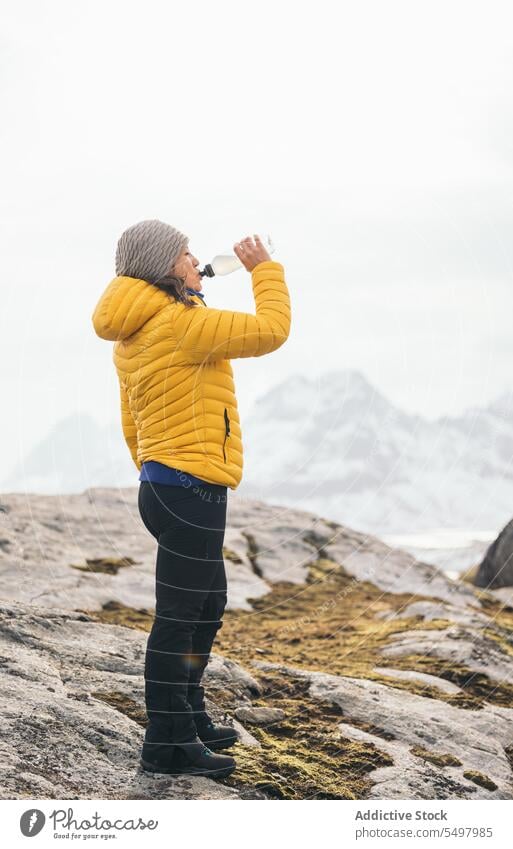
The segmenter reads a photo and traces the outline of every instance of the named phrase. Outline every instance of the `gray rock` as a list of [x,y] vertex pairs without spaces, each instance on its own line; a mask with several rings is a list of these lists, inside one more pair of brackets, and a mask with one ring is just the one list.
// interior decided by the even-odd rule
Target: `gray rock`
[[[258,667],[279,669],[285,674],[309,680],[309,696],[324,702],[339,705],[346,719],[339,727],[340,735],[363,740],[361,731],[353,723],[364,722],[377,729],[369,736],[377,748],[392,755],[395,765],[377,769],[370,776],[374,784],[370,798],[440,798],[509,799],[513,797],[512,772],[505,750],[513,740],[513,710],[485,704],[481,710],[473,711],[457,708],[436,699],[428,698],[364,679],[359,679],[301,670],[273,663],[255,662]],[[406,757],[414,746],[434,753],[454,755],[462,763],[459,767],[437,767],[417,757]],[[487,790],[464,778],[463,772],[471,770],[483,773],[497,785],[497,790]],[[392,746],[385,738],[392,737]]]
[[401,680],[423,683],[431,687],[435,687],[445,693],[453,694],[461,692],[461,688],[449,681],[443,679],[436,676],[420,672],[408,670],[402,670],[386,667],[374,667],[373,672],[389,677]]
[[470,604],[466,607],[449,603],[430,601],[415,601],[399,611],[386,615],[384,619],[419,617],[426,621],[430,621],[438,619],[444,619],[462,624],[472,628],[495,627],[493,618],[475,608]]
[[225,554],[224,558],[227,576],[229,604],[227,605],[228,609],[253,610],[252,606],[247,599],[255,599],[267,594],[271,588],[268,582],[261,577],[255,570],[254,564],[249,556],[248,540],[239,529],[227,526],[224,541]]
[[[5,544],[0,546],[0,576],[3,598],[41,604],[55,608],[100,610],[104,603],[113,600],[130,607],[153,609],[155,601],[155,574],[156,542],[143,525],[137,509],[137,488],[123,489],[92,489],[80,494],[70,494],[65,497],[30,494],[2,494],[2,501],[5,511],[0,512],[0,534]],[[228,582],[228,608],[252,609],[247,600],[269,593],[269,585],[255,570],[248,553],[248,542],[239,529],[227,527],[224,543],[228,553],[225,559]],[[86,560],[130,557],[136,562],[113,573],[76,570],[75,566],[86,566]],[[258,506],[253,512],[253,523],[259,523]]]
[[412,655],[420,655],[437,657],[452,663],[460,664],[477,673],[481,673],[498,682],[511,681],[513,669],[513,657],[502,651],[496,641],[482,633],[455,626],[439,631],[423,630],[407,631],[391,635],[388,645],[382,649],[382,654],[388,657],[398,657]]
[[503,603],[503,606],[513,608],[513,587],[506,587],[490,591],[492,596],[493,596]]
[[[240,792],[209,779],[187,776],[178,779],[146,774],[138,766],[144,731],[142,726],[116,707],[121,699],[129,710],[139,711],[144,719],[143,656],[148,634],[132,629],[95,623],[77,613],[4,602],[0,606],[0,735],[3,763],[1,798],[126,799],[156,799],[240,798]],[[216,684],[242,694],[246,700],[258,689],[252,676],[235,663],[216,656],[208,666],[207,686]]]
[[248,724],[259,725],[268,725],[283,721],[286,715],[284,711],[276,708],[258,707],[247,707],[243,706],[236,709],[235,714],[237,719]]
[[[14,493],[2,495],[1,529],[0,572],[4,598],[68,609],[100,609],[105,602],[113,600],[130,607],[152,609],[154,605],[154,583],[156,543],[142,523],[137,508],[137,489],[96,488],[64,497]],[[228,608],[251,609],[249,599],[265,595],[274,581],[302,584],[307,576],[309,564],[320,556],[331,558],[357,579],[370,581],[383,590],[435,598],[460,606],[472,605],[479,609],[480,603],[470,585],[451,580],[435,567],[421,562],[403,550],[390,547],[373,535],[357,532],[308,512],[239,497],[234,493],[228,500],[225,561],[228,579]],[[94,558],[128,556],[137,562],[114,574],[98,573],[72,568]]]
[[480,602],[470,586],[458,581],[454,581],[447,577],[444,572],[431,565],[417,560],[404,550],[388,546],[376,537],[356,533],[340,526],[330,543],[325,546],[326,555],[344,567],[346,572],[361,581],[368,581],[385,591],[393,593],[409,593],[413,595],[432,597],[462,606],[469,604],[480,607]]
[[498,536],[488,548],[477,570],[474,581],[476,586],[484,588],[494,589],[513,586],[513,519],[502,530]]
[[212,653],[204,675],[205,683],[213,690],[220,689],[229,690],[236,696],[243,700],[248,700],[252,697],[261,696],[261,689],[260,685],[249,672],[233,661],[225,658],[215,653]]
[[261,749],[261,744],[237,719],[233,719],[232,723],[239,736],[239,740],[243,745],[256,747]]
[[228,501],[227,522],[230,527],[240,529],[247,541],[248,549],[252,556],[257,573],[267,582],[286,581],[299,584],[303,583],[307,577],[309,564],[318,557],[318,552],[323,540],[328,539],[334,533],[325,521],[311,512],[266,503],[246,498],[239,499],[235,496]]
[[410,745],[397,740],[388,741],[345,723],[340,725],[340,737],[375,745],[378,749],[392,757],[394,761],[394,766],[377,768],[372,774],[373,785],[367,798],[374,799],[453,799],[491,798],[489,792],[481,789],[478,793],[475,784],[463,777],[461,769],[451,767],[437,768],[428,761],[412,754]]

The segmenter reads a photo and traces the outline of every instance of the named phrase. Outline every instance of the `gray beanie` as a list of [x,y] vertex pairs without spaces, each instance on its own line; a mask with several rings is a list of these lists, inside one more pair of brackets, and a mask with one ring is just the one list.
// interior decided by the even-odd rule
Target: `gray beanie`
[[168,273],[171,267],[189,242],[189,238],[172,226],[159,220],[154,219],[142,221],[130,227],[122,233],[117,245],[116,256],[116,275],[145,279],[153,282]]

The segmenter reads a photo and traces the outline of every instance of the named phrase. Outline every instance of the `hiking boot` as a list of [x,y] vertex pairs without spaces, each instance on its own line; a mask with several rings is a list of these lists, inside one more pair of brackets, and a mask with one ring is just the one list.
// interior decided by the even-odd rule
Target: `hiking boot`
[[238,741],[239,737],[237,733],[233,727],[228,725],[215,725],[211,718],[204,712],[195,715],[195,724],[197,729],[198,735],[202,742],[212,750],[218,750],[231,747]]
[[143,753],[140,760],[142,768],[153,773],[176,775],[188,774],[193,775],[201,775],[211,778],[223,778],[229,776],[234,770],[236,766],[235,760],[231,756],[214,754],[197,736],[194,740],[188,742],[170,743],[164,748],[163,743],[159,744],[158,750],[153,754],[143,746]]
[[188,697],[191,708],[197,733],[202,742],[212,750],[217,750],[231,747],[237,742],[239,738],[237,733],[234,728],[228,725],[216,725],[206,711],[204,696],[204,689],[200,686],[189,686]]

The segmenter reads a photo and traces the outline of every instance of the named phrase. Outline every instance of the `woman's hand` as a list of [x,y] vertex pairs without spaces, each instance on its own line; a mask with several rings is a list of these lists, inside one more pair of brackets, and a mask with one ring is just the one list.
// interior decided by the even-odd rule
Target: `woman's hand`
[[255,234],[253,242],[253,237],[248,237],[239,242],[234,245],[234,252],[246,269],[251,272],[259,263],[272,259],[264,246],[259,236]]

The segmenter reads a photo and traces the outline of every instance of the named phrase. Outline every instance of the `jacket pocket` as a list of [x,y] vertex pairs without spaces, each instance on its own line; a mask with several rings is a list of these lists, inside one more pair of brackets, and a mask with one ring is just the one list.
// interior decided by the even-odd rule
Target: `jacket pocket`
[[225,434],[223,444],[223,454],[224,462],[226,462],[226,443],[227,439],[230,435],[230,421],[227,409],[225,406],[224,410]]

